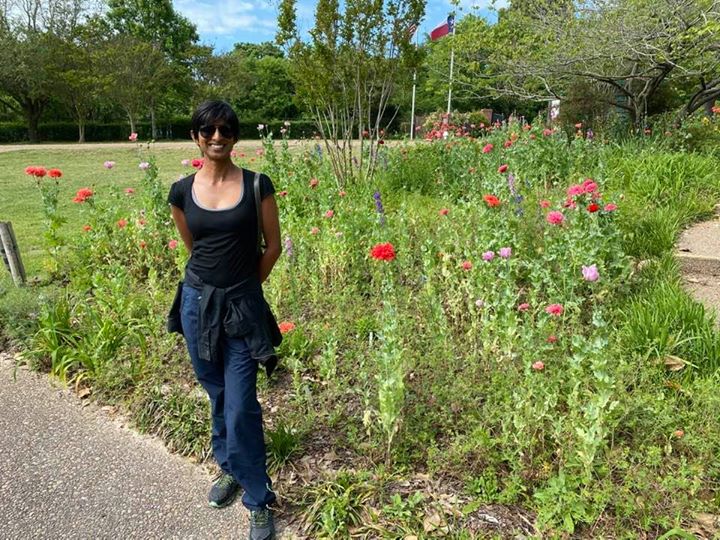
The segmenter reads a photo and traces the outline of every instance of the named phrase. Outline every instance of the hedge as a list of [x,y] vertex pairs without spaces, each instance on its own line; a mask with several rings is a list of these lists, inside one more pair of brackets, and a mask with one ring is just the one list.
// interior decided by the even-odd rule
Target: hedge
[[[85,127],[85,138],[87,142],[118,141],[126,141],[130,132],[128,122],[102,123],[88,122]],[[49,122],[39,124],[39,140],[45,142],[74,142],[78,140],[78,126],[72,122]],[[190,124],[190,118],[181,118],[166,122],[158,122],[159,139],[189,140]],[[28,135],[27,124],[23,122],[0,122],[0,143],[16,143],[28,141]],[[293,138],[311,137],[316,132],[313,121],[301,120],[291,121],[290,132]],[[253,139],[258,137],[258,121],[245,121],[240,123],[240,139]],[[139,140],[146,140],[150,138],[151,131],[150,122],[141,122],[136,125]],[[265,122],[278,138],[283,125],[283,120]]]

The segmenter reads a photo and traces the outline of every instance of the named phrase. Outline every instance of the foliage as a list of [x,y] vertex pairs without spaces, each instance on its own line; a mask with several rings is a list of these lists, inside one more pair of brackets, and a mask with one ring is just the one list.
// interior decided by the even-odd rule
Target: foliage
[[[716,511],[720,500],[716,486],[720,407],[717,389],[720,346],[710,318],[678,287],[675,266],[667,262],[680,227],[707,215],[720,191],[715,157],[674,152],[665,138],[651,135],[619,144],[533,125],[486,126],[473,137],[451,129],[447,138],[384,146],[375,180],[339,188],[322,147],[291,152],[285,132],[277,140],[261,129],[263,169],[272,176],[279,205],[285,250],[264,290],[286,332],[277,380],[260,388],[281,410],[269,409],[268,453],[281,478],[299,459],[312,473],[302,488],[288,487],[292,500],[301,505],[307,534],[318,537],[434,535],[460,538],[474,514],[487,504],[526,508],[539,536],[598,535],[605,537],[656,535],[688,524],[675,517]],[[91,230],[69,235],[67,285],[61,297],[41,310],[32,348],[35,361],[68,381],[91,385],[97,393],[130,402],[138,425],[167,439],[181,452],[206,457],[209,419],[180,342],[163,332],[164,315],[186,257],[167,218],[162,195],[177,172],[162,154],[151,160],[141,147],[139,156],[123,156],[138,176],[132,197],[106,183],[95,185],[94,203],[70,206],[71,223],[87,223]],[[388,489],[388,478],[397,479],[404,491]],[[411,497],[424,477],[430,487]],[[655,237],[639,237],[663,224]]]
[[[314,27],[310,30],[311,42],[303,42],[295,23],[295,0],[284,0],[281,4],[277,41],[287,49],[291,68],[290,72],[299,97],[310,112],[316,123],[339,185],[359,177],[372,178],[377,164],[377,150],[388,126],[381,123],[396,85],[408,81],[413,67],[418,64],[419,54],[410,42],[412,35],[409,29],[423,18],[425,3],[421,0],[391,0],[384,2],[357,0],[346,3],[342,14],[337,0],[323,0],[317,4]],[[361,139],[360,155],[355,155],[351,140],[357,137]]]

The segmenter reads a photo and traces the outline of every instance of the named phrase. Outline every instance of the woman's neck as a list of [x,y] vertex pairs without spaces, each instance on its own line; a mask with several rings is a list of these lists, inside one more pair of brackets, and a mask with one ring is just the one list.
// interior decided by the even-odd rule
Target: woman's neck
[[237,168],[230,159],[221,161],[212,161],[206,159],[201,170],[202,172],[202,176],[208,181],[213,184],[218,184],[223,182]]

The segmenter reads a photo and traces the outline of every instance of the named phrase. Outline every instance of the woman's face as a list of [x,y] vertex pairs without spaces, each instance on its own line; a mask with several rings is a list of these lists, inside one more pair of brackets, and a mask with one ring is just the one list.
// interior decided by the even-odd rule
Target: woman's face
[[218,121],[202,125],[194,136],[195,140],[204,156],[210,159],[225,159],[229,158],[233,147],[237,140],[233,134],[231,128],[222,121]]

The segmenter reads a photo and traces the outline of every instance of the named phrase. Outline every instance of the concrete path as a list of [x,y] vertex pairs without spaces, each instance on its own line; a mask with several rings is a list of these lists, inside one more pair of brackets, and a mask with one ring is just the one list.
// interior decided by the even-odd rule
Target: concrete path
[[704,304],[709,311],[714,311],[716,316],[716,324],[720,329],[720,205],[716,210],[716,217],[712,220],[695,224],[681,233],[678,245],[677,257],[681,265],[684,284],[693,297]]
[[[0,353],[0,539],[94,539],[171,538],[194,539],[245,538],[246,512],[238,499],[232,506],[219,510],[208,507],[205,497],[212,479],[204,469],[178,456],[170,454],[158,440],[138,434],[124,427],[96,405],[85,406],[74,394],[52,384],[48,377],[19,368],[13,379],[14,363],[9,354]],[[295,538],[290,531],[280,533],[280,538]]]

